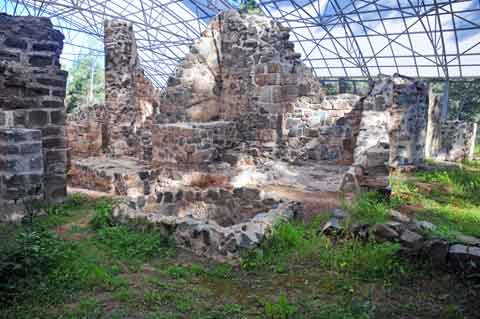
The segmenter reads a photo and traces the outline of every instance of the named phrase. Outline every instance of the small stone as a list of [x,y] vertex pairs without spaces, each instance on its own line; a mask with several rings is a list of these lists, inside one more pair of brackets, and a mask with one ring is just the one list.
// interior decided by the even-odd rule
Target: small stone
[[449,265],[455,269],[459,271],[468,273],[473,272],[480,272],[480,247],[471,246],[456,244],[449,247],[448,257]]
[[389,212],[390,217],[396,221],[404,223],[408,223],[411,222],[411,218],[406,215],[401,213],[401,212],[391,209]]
[[334,218],[331,218],[323,227],[321,232],[326,235],[328,236],[333,235],[338,235],[343,232],[343,227],[339,224],[338,219]]
[[480,239],[475,237],[462,234],[457,234],[456,237],[456,239],[462,243],[475,246],[480,246]]
[[398,232],[394,229],[384,224],[377,224],[372,227],[372,231],[376,238],[381,241],[393,241],[395,240],[400,236]]
[[406,245],[414,248],[418,248],[420,244],[421,245],[423,238],[422,236],[416,233],[409,230],[405,230],[400,237],[400,241]]
[[332,218],[333,217],[337,219],[346,219],[350,216],[349,213],[341,209],[337,208],[333,210]]
[[420,220],[416,220],[415,223],[421,230],[426,231],[435,231],[436,227],[437,228],[434,224],[427,221]]
[[424,250],[425,254],[429,257],[432,262],[433,266],[437,267],[442,269],[446,267],[449,248],[449,245],[447,241],[438,239],[433,239],[425,242],[424,246]]
[[352,232],[354,236],[354,237],[358,238],[362,240],[368,240],[369,236],[369,225],[367,224],[358,224],[360,225],[356,225],[352,228]]

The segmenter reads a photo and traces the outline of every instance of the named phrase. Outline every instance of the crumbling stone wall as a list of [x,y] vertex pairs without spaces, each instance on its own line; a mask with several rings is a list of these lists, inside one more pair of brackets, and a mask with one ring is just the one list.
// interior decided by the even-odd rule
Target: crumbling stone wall
[[293,112],[294,104],[298,96],[310,96],[314,99],[321,99],[322,95],[320,84],[314,80],[312,73],[299,60],[300,54],[295,53],[293,43],[289,41],[289,29],[267,18],[253,15],[244,17],[232,9],[220,14],[202,35],[178,68],[175,76],[170,79],[164,95],[162,96],[160,109],[156,118],[158,123],[225,121],[236,121],[240,134],[244,140],[269,141],[276,141],[284,137],[285,119],[283,115],[287,112]]
[[425,81],[416,80],[398,75],[394,75],[392,79],[393,81],[393,100],[390,109],[389,133],[390,149],[389,162],[390,166],[396,168],[409,165],[416,166],[424,160],[425,156],[426,131],[427,127],[428,109],[428,86]]
[[443,120],[442,115],[442,95],[438,94],[431,94],[428,112],[428,123],[426,141],[426,157],[438,160],[453,161],[473,160],[476,139],[477,127],[476,123],[457,120]]
[[390,169],[395,169],[407,166],[417,166],[424,158],[425,152],[428,96],[426,83],[396,74],[391,77],[381,77],[376,81],[368,95],[361,99],[359,108],[361,112],[359,125],[354,133],[356,143],[355,148],[352,167],[344,180],[344,185],[353,183],[356,187],[375,188],[384,188],[388,186],[388,178]]
[[150,128],[152,115],[158,106],[159,92],[147,78],[139,65],[139,59],[137,53],[135,37],[132,25],[126,22],[106,20],[104,28],[105,38],[105,105],[108,112],[108,128],[107,145],[109,146],[108,155],[115,157],[125,156],[146,158],[144,149],[149,149],[152,145],[144,145],[152,140],[144,137],[148,133],[141,128]]
[[66,167],[67,163],[64,97],[66,93],[66,83],[67,73],[60,68],[59,58],[63,45],[63,35],[58,31],[54,29],[49,19],[37,17],[14,17],[4,14],[0,14],[0,127],[13,128],[11,127],[38,129],[41,135],[43,154],[43,164],[45,199],[53,201],[61,200],[66,195]]

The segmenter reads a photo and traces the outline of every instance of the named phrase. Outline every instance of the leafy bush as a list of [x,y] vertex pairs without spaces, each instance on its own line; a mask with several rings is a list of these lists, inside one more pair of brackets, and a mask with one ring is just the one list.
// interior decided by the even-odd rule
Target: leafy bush
[[62,252],[68,244],[61,240],[52,233],[47,231],[29,229],[19,233],[12,246],[4,249],[0,253],[0,278],[3,278],[0,282],[0,293],[11,293],[23,287],[31,285],[38,280],[48,275],[51,271],[60,261],[63,256]]

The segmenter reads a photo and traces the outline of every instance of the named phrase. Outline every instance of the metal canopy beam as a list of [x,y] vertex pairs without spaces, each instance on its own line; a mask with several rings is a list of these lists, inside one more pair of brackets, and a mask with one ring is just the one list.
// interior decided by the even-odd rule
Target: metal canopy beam
[[[449,78],[480,76],[480,1],[475,0],[256,0],[264,14],[277,20],[291,28],[293,32],[293,41],[297,43],[297,51],[301,52],[306,64],[312,68],[318,77],[371,77],[380,73],[389,74],[396,72],[412,76]],[[160,87],[164,87],[169,77],[212,18],[221,11],[238,6],[239,0],[0,0],[0,11],[15,15],[30,15],[51,17],[55,26],[63,31],[66,36],[66,46],[73,48],[64,54],[65,61],[74,58],[74,52],[79,55],[85,54],[86,38],[95,38],[101,41],[103,37],[103,23],[105,19],[118,19],[133,23],[136,34],[140,58],[146,74]],[[101,50],[95,49],[87,51],[95,55],[102,54]]]

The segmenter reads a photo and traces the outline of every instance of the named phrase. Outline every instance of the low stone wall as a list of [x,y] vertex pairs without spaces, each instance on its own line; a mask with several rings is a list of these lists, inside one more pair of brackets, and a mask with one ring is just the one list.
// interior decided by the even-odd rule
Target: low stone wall
[[16,128],[0,129],[0,221],[14,220],[19,218],[25,213],[25,209],[35,201],[44,199],[44,168],[42,146],[42,138],[41,131],[37,130]]
[[68,174],[69,182],[69,186],[79,188],[103,192],[111,195],[128,196],[134,198],[150,194],[151,172],[149,168],[132,159],[110,159],[103,157],[92,157],[90,158],[73,160]]
[[233,147],[237,140],[237,130],[234,123],[219,121],[221,122],[191,123],[161,124],[154,127],[153,136],[153,167],[160,167],[163,165],[195,166],[206,165],[221,157],[225,149]]
[[213,221],[202,219],[194,218],[190,216],[181,217],[175,216],[167,216],[163,214],[149,213],[131,208],[127,203],[121,203],[116,206],[113,211],[114,217],[120,221],[129,223],[142,222],[146,221],[158,228],[174,236],[176,244],[199,255],[215,259],[219,261],[237,264],[240,260],[241,255],[243,251],[256,247],[269,233],[272,230],[273,226],[281,221],[286,221],[294,218],[302,213],[302,207],[298,203],[291,202],[287,203],[282,203],[264,213],[260,213],[242,222],[226,227],[222,227]]

